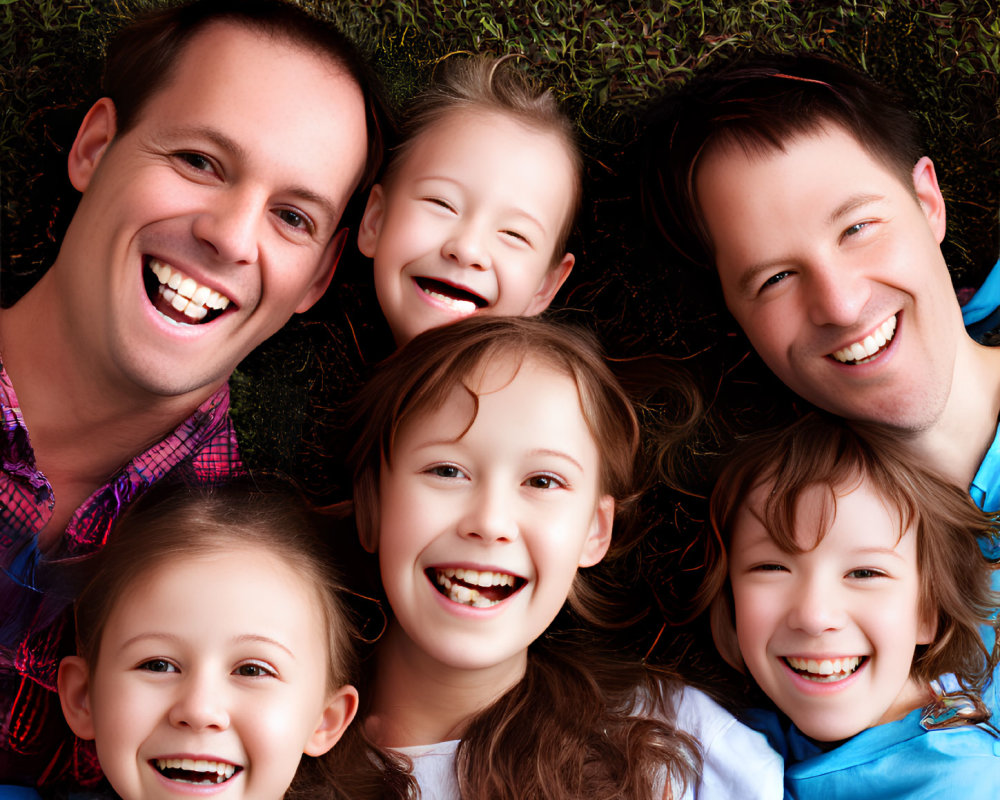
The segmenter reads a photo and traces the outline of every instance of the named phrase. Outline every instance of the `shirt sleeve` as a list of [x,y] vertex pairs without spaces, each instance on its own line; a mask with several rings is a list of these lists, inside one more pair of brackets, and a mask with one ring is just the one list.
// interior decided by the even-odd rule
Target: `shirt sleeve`
[[735,797],[744,800],[780,800],[783,796],[783,762],[781,756],[769,746],[764,736],[748,728],[701,691],[687,686],[677,697],[677,726],[697,739],[702,749],[703,767],[700,779],[695,787],[689,787],[683,800],[730,800]]

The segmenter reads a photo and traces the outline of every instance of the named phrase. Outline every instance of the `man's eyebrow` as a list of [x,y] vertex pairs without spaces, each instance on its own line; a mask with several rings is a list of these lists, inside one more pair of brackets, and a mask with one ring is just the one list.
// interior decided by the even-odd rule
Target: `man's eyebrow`
[[883,195],[868,194],[852,195],[832,211],[827,220],[828,224],[832,224],[842,217],[848,214],[858,208],[873,202],[876,202],[883,199]]
[[[245,162],[248,158],[248,154],[245,148],[233,139],[216,129],[208,126],[175,127],[170,133],[171,137],[191,137],[207,139],[239,160]],[[333,222],[334,229],[343,211],[328,198],[306,187],[299,185],[291,185],[283,188],[287,192],[319,206],[322,210]]]

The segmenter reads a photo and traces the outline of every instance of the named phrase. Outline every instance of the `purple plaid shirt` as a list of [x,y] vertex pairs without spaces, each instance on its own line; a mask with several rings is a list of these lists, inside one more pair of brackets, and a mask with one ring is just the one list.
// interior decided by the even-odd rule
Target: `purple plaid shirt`
[[196,482],[219,481],[242,471],[235,433],[229,418],[229,388],[223,386],[169,436],[129,462],[75,512],[60,542],[44,555],[37,548],[37,536],[52,515],[53,489],[44,475],[38,470],[14,389],[5,370],[0,364],[0,783],[23,781],[27,775],[44,782],[57,780],[68,773],[85,782],[97,776],[92,751],[69,737],[55,691],[59,660],[73,644],[70,606],[79,587],[70,578],[73,564],[102,547],[117,516],[138,496],[169,473],[181,471]]

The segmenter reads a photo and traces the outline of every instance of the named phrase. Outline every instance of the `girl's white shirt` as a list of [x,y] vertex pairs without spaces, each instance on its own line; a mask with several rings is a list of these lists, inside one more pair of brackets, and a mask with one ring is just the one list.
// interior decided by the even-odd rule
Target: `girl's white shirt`
[[[696,785],[688,787],[679,800],[780,800],[783,796],[783,763],[779,754],[768,745],[763,735],[748,728],[704,693],[691,687],[685,687],[676,694],[676,726],[694,737],[700,744],[703,756],[703,770]],[[407,756],[413,761],[413,774],[420,788],[422,800],[460,800],[455,769],[455,758],[459,741],[452,740],[433,744],[400,748],[396,751]]]

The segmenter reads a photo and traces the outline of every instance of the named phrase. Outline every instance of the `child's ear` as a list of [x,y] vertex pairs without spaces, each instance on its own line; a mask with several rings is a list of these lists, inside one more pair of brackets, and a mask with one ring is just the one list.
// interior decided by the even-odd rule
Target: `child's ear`
[[361,253],[369,258],[374,258],[378,236],[382,221],[385,201],[385,193],[381,184],[375,184],[370,191],[365,210],[360,225],[358,235],[358,247]]
[[68,156],[68,175],[73,186],[80,192],[84,192],[88,186],[104,153],[116,135],[116,112],[113,102],[110,98],[105,97],[98,100],[90,109],[82,122]]
[[89,671],[84,659],[78,656],[69,656],[62,659],[59,667],[57,680],[59,697],[64,716],[71,730],[82,739],[91,740],[95,737],[93,721],[90,707],[89,688]]
[[938,243],[943,241],[946,231],[946,214],[945,203],[939,186],[933,161],[925,156],[918,160],[912,172],[914,190],[925,215]]
[[540,286],[523,315],[532,316],[542,313],[549,305],[570,274],[575,262],[575,256],[570,253],[566,253],[558,264],[548,270]]
[[714,643],[718,651],[725,661],[741,673],[745,672],[745,665],[739,645],[734,619],[732,600],[727,590],[720,593],[712,602],[710,609],[710,627]]
[[598,501],[590,531],[586,540],[578,563],[578,567],[588,567],[596,565],[603,559],[610,545],[614,519],[615,503],[614,498],[609,495],[604,495]]
[[310,756],[321,756],[332,748],[339,740],[356,715],[359,704],[359,696],[354,686],[346,685],[335,692],[328,700],[316,729],[310,737],[303,752]]
[[925,610],[921,610],[918,622],[917,639],[916,644],[921,645],[929,645],[934,643],[938,633],[938,620],[936,610],[929,613]]

